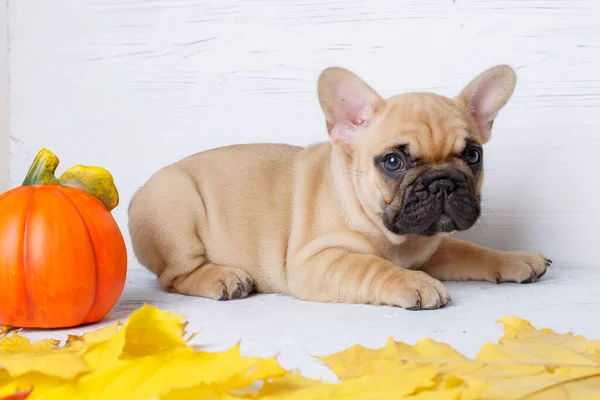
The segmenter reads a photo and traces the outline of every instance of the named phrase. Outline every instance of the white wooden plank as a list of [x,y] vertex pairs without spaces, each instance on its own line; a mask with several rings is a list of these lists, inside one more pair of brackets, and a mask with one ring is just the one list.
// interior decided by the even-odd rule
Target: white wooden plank
[[0,194],[8,189],[9,181],[9,142],[10,138],[9,121],[10,113],[8,100],[9,90],[8,85],[9,81],[8,60],[9,53],[8,46],[8,7],[7,0],[0,0]]

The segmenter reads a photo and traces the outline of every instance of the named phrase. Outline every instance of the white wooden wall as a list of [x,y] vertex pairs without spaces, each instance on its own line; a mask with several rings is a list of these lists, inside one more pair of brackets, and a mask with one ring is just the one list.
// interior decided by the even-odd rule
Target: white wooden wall
[[61,170],[76,163],[103,165],[114,174],[123,200],[115,214],[126,234],[126,208],[132,194],[156,169],[194,152],[232,143],[269,141],[305,144],[326,139],[315,90],[319,71],[334,64],[353,69],[384,95],[413,90],[430,90],[454,96],[475,74],[496,63],[509,63],[518,70],[517,92],[494,125],[495,136],[486,149],[485,222],[466,236],[479,242],[506,249],[525,249],[543,252],[565,267],[596,265],[600,212],[598,208],[600,131],[600,0],[141,0],[11,0],[9,8],[10,58],[10,187],[19,185],[36,151],[46,146],[62,158]]
[[7,0],[0,0],[0,193],[8,189],[9,157],[9,143],[10,139],[9,124],[8,91],[8,81],[9,77],[8,72],[8,9]]

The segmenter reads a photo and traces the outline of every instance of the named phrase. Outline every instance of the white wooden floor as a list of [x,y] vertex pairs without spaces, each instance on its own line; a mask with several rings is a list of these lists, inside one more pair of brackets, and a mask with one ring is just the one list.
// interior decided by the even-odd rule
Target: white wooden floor
[[[310,356],[336,352],[357,343],[370,347],[383,346],[389,336],[411,344],[424,337],[446,342],[472,357],[485,341],[495,341],[501,334],[502,326],[494,322],[504,315],[514,315],[527,319],[537,327],[549,327],[560,332],[570,331],[591,338],[600,338],[600,321],[597,316],[600,305],[600,268],[582,268],[570,265],[557,265],[552,267],[539,283],[525,285],[511,284],[447,283],[454,301],[448,308],[432,311],[410,311],[389,307],[311,303],[274,295],[255,295],[243,300],[220,302],[166,293],[157,286],[153,276],[137,266],[130,269],[126,288],[119,303],[101,324],[70,330],[68,333],[78,333],[93,329],[118,319],[122,320],[145,302],[186,316],[189,321],[189,332],[200,332],[192,343],[205,346],[206,350],[222,350],[241,340],[241,352],[250,356],[270,356],[279,354],[281,364],[287,368],[297,368],[307,376],[334,379],[333,374]],[[67,331],[26,331],[22,334],[34,339],[45,337],[65,339]]]

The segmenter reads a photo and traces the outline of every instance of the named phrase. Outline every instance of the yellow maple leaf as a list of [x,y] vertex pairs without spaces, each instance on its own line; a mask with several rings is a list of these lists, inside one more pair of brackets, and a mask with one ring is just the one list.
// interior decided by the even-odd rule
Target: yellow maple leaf
[[[49,340],[31,343],[26,339],[17,335],[5,339],[4,348],[13,351],[8,363],[1,364],[8,373],[5,379],[0,379],[0,394],[14,392],[17,388],[31,385],[35,387],[30,399],[59,399],[74,398],[81,399],[150,398],[157,395],[166,398],[177,398],[177,391],[194,390],[196,394],[203,390],[207,393],[226,393],[231,390],[248,386],[257,380],[280,377],[288,373],[274,359],[244,358],[239,351],[239,344],[224,352],[201,352],[188,345],[184,337],[186,324],[181,316],[165,312],[150,306],[144,306],[138,310],[120,327],[116,324],[79,336],[69,336],[65,347],[58,347],[58,341]],[[54,360],[59,357],[71,357],[69,370],[78,371],[67,373]],[[23,360],[17,350],[29,351],[31,359]],[[38,364],[43,364],[46,368],[39,375],[40,368]],[[19,374],[12,373],[18,363]]]
[[314,386],[320,385],[323,383],[319,380],[313,379],[309,379],[303,376],[298,372],[293,372],[280,378],[272,379],[264,384],[258,393],[258,397],[263,398],[274,397],[272,396],[278,395],[283,396],[290,393],[297,392],[301,390],[305,390]]
[[497,344],[487,343],[482,347],[477,356],[477,360],[506,361],[527,359],[529,363],[536,362],[548,364],[596,365],[600,365],[600,340],[587,340],[581,336],[576,336],[571,333],[559,334],[547,328],[536,330],[528,321],[515,317],[505,317],[499,320],[505,325],[504,334]]
[[358,376],[370,376],[383,372],[402,377],[406,372],[437,365],[439,369],[435,385],[428,391],[422,391],[410,399],[452,399],[458,396],[462,399],[511,399],[526,396],[533,398],[558,398],[557,393],[568,393],[573,399],[576,394],[582,396],[600,392],[600,380],[596,374],[600,374],[600,360],[595,356],[598,352],[598,341],[589,341],[582,337],[569,334],[558,334],[549,329],[537,330],[526,321],[515,317],[506,317],[501,320],[505,325],[505,332],[498,344],[484,344],[476,359],[470,360],[455,351],[446,344],[427,339],[422,340],[414,346],[394,342],[390,339],[385,347],[373,351],[360,346],[354,346],[337,354],[319,358],[334,370],[341,379],[351,379]]
[[340,379],[348,379],[362,376],[366,374],[397,372],[414,368],[412,361],[462,361],[467,360],[464,356],[444,343],[437,342],[427,338],[423,339],[413,346],[400,342],[395,342],[392,338],[388,338],[387,346],[373,350],[357,345],[351,347],[339,353],[328,356],[317,357],[332,369]]
[[93,331],[87,332],[80,336],[69,334],[64,347],[77,351],[78,350],[90,350],[95,345],[109,340],[116,334],[121,324],[118,322]]
[[498,344],[487,343],[479,350],[476,360],[490,366],[473,374],[470,378],[493,383],[488,392],[488,398],[502,399],[508,396],[528,396],[532,398],[577,398],[593,392],[600,393],[600,359],[598,355],[600,340],[589,340],[571,333],[559,334],[547,328],[535,329],[528,321],[515,317],[505,317],[499,320],[505,325],[504,333]]
[[46,376],[55,377],[61,377],[67,379],[71,379],[83,372],[88,370],[88,366],[84,362],[81,355],[66,349],[58,349],[60,342],[56,340],[42,340],[31,344],[30,340],[16,333],[9,337],[7,336],[0,338],[0,364],[11,378],[17,378],[29,372],[38,372]]
[[416,394],[420,390],[432,387],[435,383],[435,378],[438,372],[435,366],[422,369],[407,371],[401,376],[390,374],[366,375],[361,377],[350,379],[337,383],[324,382],[304,380],[295,377],[290,379],[289,377],[278,380],[275,384],[270,385],[266,393],[261,393],[257,398],[263,400],[277,400],[281,399],[292,400],[343,399],[362,399],[366,400],[373,399],[399,399]]
[[425,338],[413,345],[395,341],[390,338],[385,346],[374,350],[357,345],[336,354],[317,357],[336,373],[341,382],[333,383],[305,378],[301,374],[283,369],[275,358],[242,357],[238,344],[223,352],[203,352],[189,345],[189,338],[184,340],[186,323],[181,316],[144,305],[132,314],[123,325],[117,323],[81,336],[70,335],[64,347],[54,340],[31,342],[17,332],[0,339],[0,399],[33,388],[27,399],[76,399],[149,399],[162,400],[211,399],[233,400],[238,399],[288,400],[335,399],[401,399],[424,400],[515,399],[600,399],[600,342],[569,334],[558,334],[549,329],[536,329],[527,321],[514,317],[506,317],[499,321],[505,324],[504,334],[497,344],[486,343],[474,359],[467,358],[448,345]]

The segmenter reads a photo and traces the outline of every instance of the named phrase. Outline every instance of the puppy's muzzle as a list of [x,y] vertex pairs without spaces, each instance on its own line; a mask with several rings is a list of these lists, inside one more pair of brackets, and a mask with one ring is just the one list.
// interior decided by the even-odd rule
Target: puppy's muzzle
[[397,212],[388,228],[394,232],[400,234],[416,233],[426,235],[433,235],[438,233],[469,229],[476,221],[480,214],[479,200],[475,194],[473,182],[462,172],[453,168],[435,168],[426,171],[419,176],[406,189],[401,209]]

